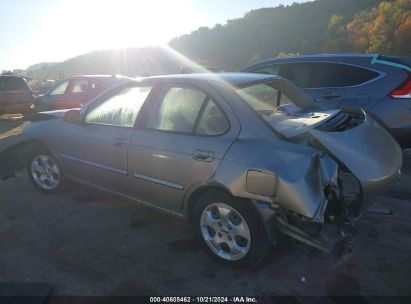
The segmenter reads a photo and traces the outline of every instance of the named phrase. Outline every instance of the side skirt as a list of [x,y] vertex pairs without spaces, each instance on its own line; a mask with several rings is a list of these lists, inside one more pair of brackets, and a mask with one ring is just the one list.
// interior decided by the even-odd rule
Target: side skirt
[[69,175],[65,175],[66,178],[72,181],[100,190],[106,192],[131,200],[162,212],[179,218],[186,219],[186,217],[182,214],[175,212],[169,210],[155,205],[138,199],[134,197],[125,194],[100,186],[94,184],[75,177]]

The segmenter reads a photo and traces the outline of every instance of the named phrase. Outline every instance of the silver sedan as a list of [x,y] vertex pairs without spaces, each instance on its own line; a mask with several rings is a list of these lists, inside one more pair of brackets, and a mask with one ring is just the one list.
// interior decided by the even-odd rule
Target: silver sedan
[[84,108],[40,113],[24,131],[23,137],[29,151],[27,169],[34,186],[45,193],[60,192],[69,180],[119,195],[191,221],[206,252],[222,263],[235,266],[252,266],[261,262],[270,248],[278,242],[278,234],[282,233],[326,252],[349,245],[355,233],[357,221],[377,193],[384,189],[399,177],[402,160],[401,150],[395,140],[376,122],[359,108],[335,109],[323,109],[309,96],[284,78],[269,75],[240,73],[212,74],[205,73],[154,77],[130,81],[103,93]]

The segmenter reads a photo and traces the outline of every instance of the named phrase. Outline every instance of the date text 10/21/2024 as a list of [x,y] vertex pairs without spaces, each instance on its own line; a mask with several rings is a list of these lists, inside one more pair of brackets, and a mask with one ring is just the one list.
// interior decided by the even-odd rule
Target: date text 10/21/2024
[[197,296],[199,297],[187,297],[181,296],[183,297],[150,297],[150,303],[257,303],[258,301],[256,297],[245,297],[241,296],[225,297],[210,297],[204,296],[206,297]]

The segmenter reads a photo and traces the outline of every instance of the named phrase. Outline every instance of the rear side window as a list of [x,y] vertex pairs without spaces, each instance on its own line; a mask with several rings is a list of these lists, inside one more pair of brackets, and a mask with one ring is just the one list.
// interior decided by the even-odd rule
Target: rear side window
[[323,88],[332,87],[351,86],[358,85],[371,80],[379,76],[377,72],[361,67],[345,64],[313,62],[300,62],[298,63],[290,63],[278,64],[257,68],[252,72],[279,75],[293,82],[298,86],[302,88]]
[[85,123],[125,127],[133,127],[139,112],[147,97],[151,90],[151,87],[128,87],[107,98],[107,99],[100,103],[86,114]]
[[207,100],[207,104],[205,105],[204,110],[199,120],[198,125],[196,129],[196,134],[209,135],[218,135],[224,133],[228,128],[228,122],[224,115],[214,102]]
[[224,133],[228,127],[228,123],[224,115],[214,102],[210,100],[208,96],[203,91],[189,88],[175,87],[168,90],[164,96],[159,106],[149,114],[148,119],[146,124],[146,128],[151,129],[174,132],[181,133],[194,133],[204,135],[216,135]]
[[344,64],[340,64],[339,66],[341,78],[341,85],[344,86],[349,86],[358,85],[365,82],[369,81],[379,76],[377,72],[367,69],[355,66],[348,65]]
[[14,91],[18,91],[27,90],[29,89],[26,83],[22,78],[18,77],[10,77],[6,76],[8,77],[0,77],[0,92]]
[[106,88],[103,86],[97,83],[92,82],[91,84],[90,82],[90,90],[92,93],[96,93],[104,91]]
[[84,93],[88,91],[89,86],[89,82],[86,80],[75,80],[72,89],[72,93]]
[[193,131],[196,119],[200,111],[202,105],[206,98],[206,96],[203,92],[196,90],[184,88],[172,88],[165,95],[161,104],[157,110],[151,113],[146,126],[147,128],[168,131],[172,131],[190,133]]
[[68,86],[69,82],[68,80],[61,82],[58,84],[51,90],[49,95],[53,96],[54,95],[60,95],[64,94]]
[[279,75],[293,82],[298,86],[302,88],[316,88],[335,87],[339,87],[340,85],[338,68],[338,64],[330,63],[308,62],[303,62],[299,63],[291,63],[283,64],[280,70]]

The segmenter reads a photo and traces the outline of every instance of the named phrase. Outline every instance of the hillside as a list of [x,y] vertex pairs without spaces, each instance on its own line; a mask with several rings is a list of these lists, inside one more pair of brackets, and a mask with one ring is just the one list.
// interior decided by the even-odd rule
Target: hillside
[[[271,8],[264,8],[251,11],[242,18],[230,20],[224,25],[217,25],[211,29],[205,27],[184,36],[173,39],[170,43],[171,47],[184,54],[204,64],[211,64],[230,69],[239,69],[262,58],[272,57],[280,53],[307,54],[312,54],[330,52],[367,52],[367,45],[360,49],[351,38],[349,34],[357,34],[349,27],[355,20],[361,28],[360,17],[371,18],[373,8],[378,10],[382,1],[374,0],[319,0],[315,1]],[[411,18],[410,0],[394,1],[401,2],[408,10],[407,14]],[[363,24],[365,29],[369,29],[371,34],[373,24]],[[380,33],[388,36],[392,33],[385,28]],[[387,22],[393,22],[398,16],[392,16],[392,20],[384,20]],[[373,51],[377,52],[388,51],[381,48]],[[411,26],[408,32],[408,38],[411,33]],[[385,1],[388,5],[391,1]],[[368,33],[363,33],[366,37]]]
[[[238,70],[260,59],[285,54],[303,54],[359,52],[411,55],[411,0],[317,0],[310,2],[253,10],[247,13],[241,18],[229,20],[223,25],[218,24],[212,28],[202,27],[186,35],[172,39],[168,44],[171,48],[203,65],[223,68],[227,70]],[[97,51],[78,56],[60,63],[42,64],[27,70],[27,76],[38,79],[67,77],[78,74],[121,74],[131,76],[143,76],[178,72],[187,63],[166,48],[154,47],[134,48],[120,50],[109,50]]]
[[57,79],[82,74],[120,74],[134,77],[141,76],[146,76],[170,73],[176,73],[180,70],[181,65],[171,54],[160,48],[154,48],[148,47],[146,48],[135,48],[112,50],[95,51],[69,59],[63,62],[50,65],[44,65],[37,69],[33,69],[33,66],[27,70],[27,76],[36,79],[43,79],[48,78]]

